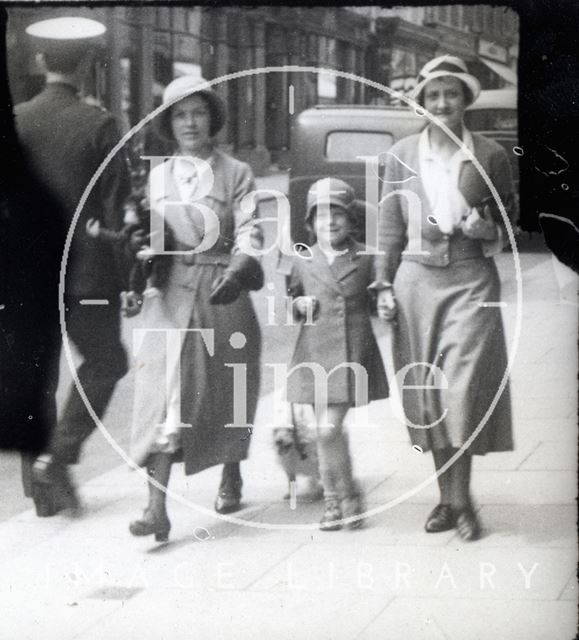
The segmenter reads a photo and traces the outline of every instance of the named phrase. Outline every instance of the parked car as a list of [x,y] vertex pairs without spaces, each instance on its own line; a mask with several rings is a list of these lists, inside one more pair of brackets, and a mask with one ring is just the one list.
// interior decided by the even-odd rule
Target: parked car
[[[360,200],[365,199],[365,162],[360,157],[378,155],[387,151],[399,139],[420,131],[425,125],[425,119],[406,106],[394,107],[357,105],[315,106],[298,114],[293,123],[291,135],[291,164],[289,188],[289,198],[291,210],[291,231],[294,242],[308,242],[308,236],[303,224],[307,192],[311,184],[320,178],[329,176],[341,178],[351,184]],[[518,156],[512,151],[517,145],[516,89],[482,91],[477,102],[466,111],[465,120],[467,127],[472,131],[479,132],[495,140],[504,146],[511,160],[516,189],[518,193]]]
[[517,91],[514,89],[483,90],[477,101],[465,111],[465,124],[472,131],[480,133],[500,143],[505,149],[510,160],[517,194],[519,183],[519,172],[517,151],[518,147],[518,128]]
[[337,177],[346,181],[354,188],[357,199],[365,199],[365,162],[359,157],[377,155],[386,151],[399,139],[417,132],[424,126],[424,119],[405,107],[394,107],[351,105],[315,106],[302,112],[294,120],[291,133],[291,164],[289,188],[289,198],[291,210],[291,231],[294,242],[308,242],[307,233],[303,225],[308,189],[314,181],[324,177]]

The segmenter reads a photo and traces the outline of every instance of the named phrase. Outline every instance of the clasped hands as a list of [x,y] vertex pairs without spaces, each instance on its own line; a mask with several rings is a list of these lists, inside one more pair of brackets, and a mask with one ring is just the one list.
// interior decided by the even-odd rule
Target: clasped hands
[[319,311],[319,302],[315,296],[299,296],[294,299],[293,304],[296,313],[309,320],[311,316],[312,321],[316,321]]
[[397,315],[397,302],[392,288],[385,288],[377,292],[377,312],[380,319],[387,322],[394,322]]

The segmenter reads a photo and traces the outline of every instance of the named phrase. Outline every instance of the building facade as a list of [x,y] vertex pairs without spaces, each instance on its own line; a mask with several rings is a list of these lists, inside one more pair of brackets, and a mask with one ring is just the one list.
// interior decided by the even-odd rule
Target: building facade
[[[517,84],[518,15],[510,9],[488,5],[384,8],[378,7],[226,7],[174,6],[166,5],[75,7],[17,7],[8,9],[7,45],[9,78],[14,103],[28,99],[42,88],[43,78],[36,64],[32,42],[24,31],[31,22],[61,15],[75,14],[100,20],[108,28],[83,90],[86,97],[114,112],[127,132],[161,103],[164,87],[177,76],[193,73],[212,80],[251,69],[276,68],[288,65],[339,70],[355,74],[405,93],[412,89],[421,66],[433,56],[448,53],[463,57],[485,90]],[[222,146],[240,158],[249,161],[259,175],[273,162],[287,166],[292,116],[317,103],[396,103],[395,99],[380,90],[327,73],[272,71],[225,80],[215,87],[228,105],[228,121],[218,140]],[[135,157],[148,153],[170,153],[146,126],[130,143]]]
[[[160,104],[164,87],[175,77],[193,72],[211,80],[246,70],[289,65],[330,68],[365,76],[368,50],[371,44],[370,19],[345,8],[319,7],[189,7],[140,5],[108,7],[74,8],[74,14],[97,19],[107,26],[102,45],[83,90],[85,97],[113,111],[127,131]],[[366,101],[364,85],[327,74],[284,71],[253,74],[219,83],[216,88],[228,105],[228,122],[218,138],[221,145],[239,157],[250,162],[260,174],[273,162],[286,163],[290,140],[290,127],[293,114],[316,103],[356,103]],[[15,103],[28,99],[42,88],[43,79],[35,62],[33,46],[24,29],[34,21],[73,13],[71,7],[45,7],[9,8],[7,47],[12,98]],[[133,141],[135,154],[167,152],[146,127]]]
[[[351,9],[371,19],[374,37],[373,60],[367,67],[368,78],[406,94],[415,86],[417,74],[425,62],[437,55],[447,54],[459,56],[467,62],[470,70],[479,80],[483,89],[496,89],[517,84],[519,21],[517,13],[506,7],[483,5],[455,5],[446,6],[402,7],[387,9],[376,7],[356,7]],[[381,92],[375,92],[370,98],[371,102],[396,102]]]

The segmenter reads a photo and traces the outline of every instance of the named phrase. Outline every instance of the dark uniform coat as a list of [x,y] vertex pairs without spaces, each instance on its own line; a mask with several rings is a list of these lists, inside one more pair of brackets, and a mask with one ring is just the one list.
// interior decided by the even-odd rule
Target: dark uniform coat
[[[135,392],[131,454],[136,464],[144,464],[159,434],[158,425],[165,423],[170,408],[179,410],[182,424],[190,426],[179,429],[186,474],[192,474],[214,465],[242,460],[247,457],[259,390],[261,337],[260,330],[248,290],[261,288],[263,275],[258,260],[241,252],[239,246],[241,237],[251,233],[257,212],[241,211],[241,199],[255,188],[253,175],[248,165],[216,150],[211,160],[214,182],[209,194],[195,202],[212,210],[219,220],[220,230],[219,237],[212,247],[193,256],[175,255],[161,297],[146,298],[139,319],[140,326],[146,329],[204,329],[206,338],[199,332],[183,332],[183,342],[175,358],[167,364],[167,346],[165,333],[147,333],[139,346],[135,366]],[[181,250],[198,247],[203,238],[204,221],[196,207],[183,205],[173,173],[174,159],[170,160],[152,170],[149,181],[151,206],[155,215],[163,216]],[[227,271],[234,272],[244,286],[238,299],[228,305],[212,305],[209,300],[213,281]],[[239,370],[245,367],[245,385],[236,392],[245,405],[246,426],[226,427],[235,421],[234,369],[237,364]],[[180,387],[179,407],[171,403],[176,400],[175,385]],[[168,367],[173,373],[168,382]],[[180,370],[180,384],[176,374]]]
[[[15,106],[15,122],[23,152],[33,171],[61,205],[61,213],[68,231],[85,189],[109,153],[119,140],[118,126],[114,117],[99,107],[89,105],[79,99],[75,87],[64,83],[49,83],[42,92],[29,101]],[[67,269],[66,293],[73,296],[98,298],[117,297],[123,287],[113,248],[107,243],[86,234],[86,223],[89,218],[96,218],[106,229],[119,230],[123,224],[123,205],[130,186],[127,163],[122,151],[114,156],[92,190],[81,211],[72,240]]]
[[[316,297],[319,305],[319,313],[312,326],[306,323],[307,318],[302,319],[300,330],[291,363],[291,367],[308,362],[320,364],[327,374],[336,369],[329,377],[327,403],[344,403],[360,406],[372,400],[388,397],[388,386],[382,358],[371,326],[369,294],[367,288],[374,279],[372,256],[360,255],[365,246],[352,241],[346,254],[336,257],[331,265],[318,245],[313,245],[311,258],[294,257],[288,292],[294,297],[303,295]],[[300,367],[290,375],[288,383],[288,401],[297,403],[314,404],[314,376],[307,367]],[[352,368],[343,366],[346,362],[361,365],[367,374],[368,394],[366,398],[359,396],[364,373],[358,379],[358,389]]]

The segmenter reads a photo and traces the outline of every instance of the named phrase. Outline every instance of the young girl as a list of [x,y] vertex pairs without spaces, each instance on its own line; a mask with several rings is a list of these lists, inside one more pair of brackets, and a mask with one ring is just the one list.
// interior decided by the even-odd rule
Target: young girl
[[[289,377],[288,398],[289,402],[314,405],[317,426],[319,467],[324,489],[325,509],[320,525],[323,531],[341,530],[343,518],[359,517],[347,523],[351,529],[362,525],[363,501],[358,483],[354,481],[347,437],[343,424],[348,408],[388,396],[388,386],[383,364],[370,322],[368,286],[374,281],[372,256],[360,254],[365,248],[351,237],[355,227],[355,195],[350,185],[338,179],[327,178],[315,182],[308,192],[306,222],[317,241],[310,250],[293,258],[289,289],[293,302],[295,315],[302,321],[291,365],[298,368]],[[327,385],[327,398],[323,398],[323,389],[316,389],[313,369],[321,366],[325,372],[323,383]],[[367,375],[367,397],[363,394]]]

